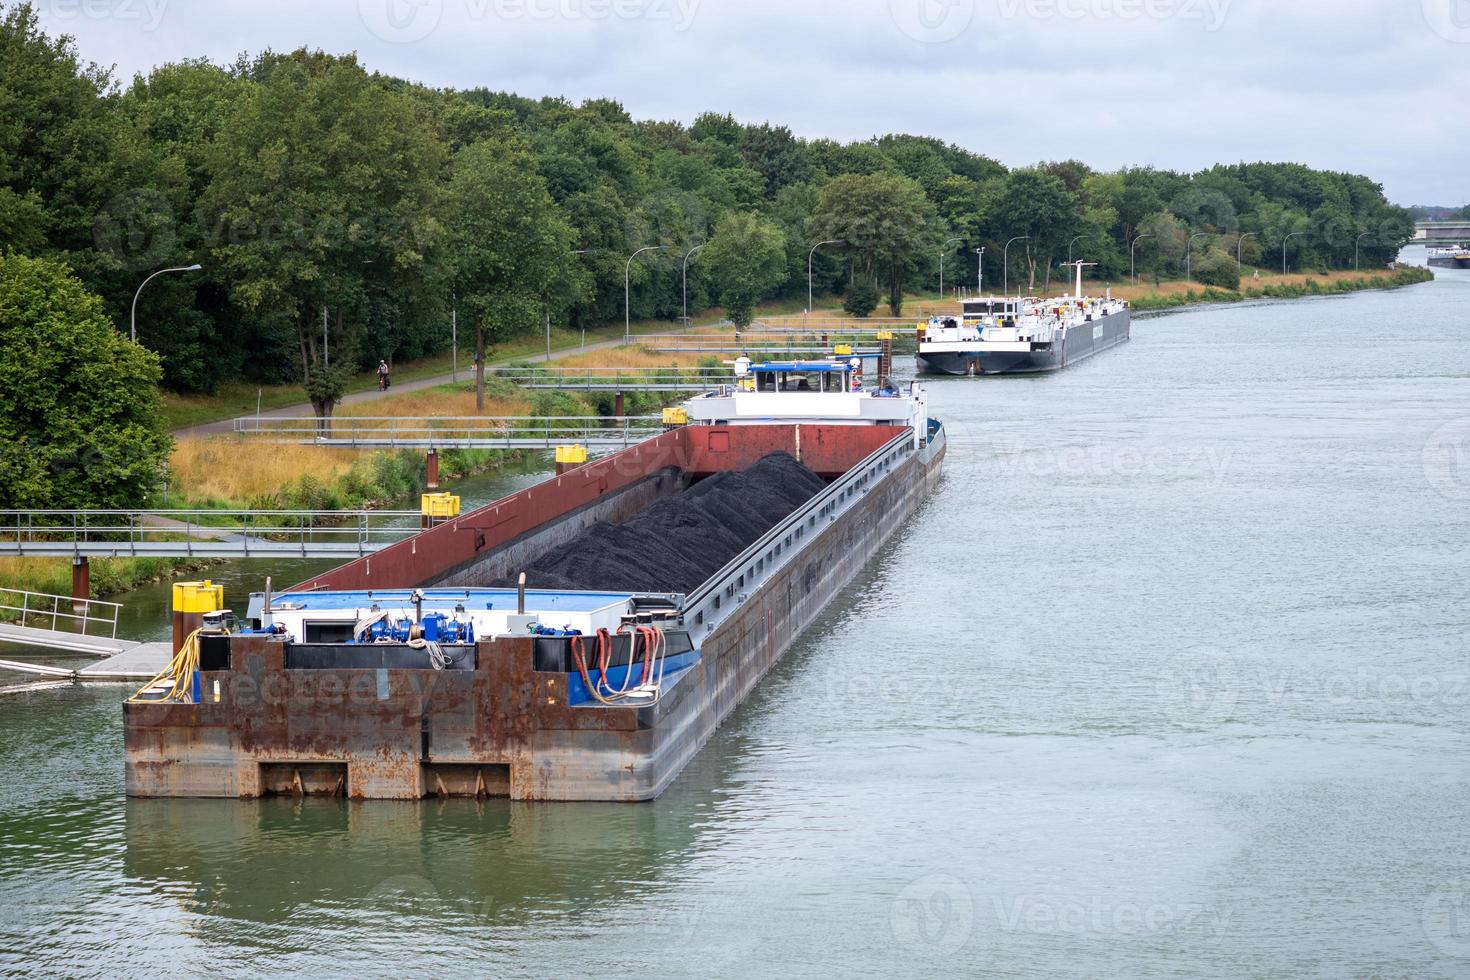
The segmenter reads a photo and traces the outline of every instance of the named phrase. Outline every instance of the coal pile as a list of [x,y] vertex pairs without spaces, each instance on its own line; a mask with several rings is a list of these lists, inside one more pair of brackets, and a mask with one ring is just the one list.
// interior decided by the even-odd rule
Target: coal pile
[[[772,453],[744,471],[720,473],[704,479],[685,492],[660,499],[622,526],[599,521],[571,542],[539,557],[526,571],[529,589],[690,593],[826,486],[824,480],[786,453]],[[514,577],[491,583],[495,587],[515,587]]]

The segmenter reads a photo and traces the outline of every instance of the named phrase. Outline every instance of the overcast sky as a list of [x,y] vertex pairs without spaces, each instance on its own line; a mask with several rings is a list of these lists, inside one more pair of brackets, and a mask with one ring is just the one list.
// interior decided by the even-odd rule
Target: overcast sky
[[690,121],[704,110],[728,111],[745,121],[771,120],[805,136],[852,140],[895,131],[933,135],[1014,165],[1074,157],[1105,170],[1138,163],[1190,171],[1220,161],[1286,160],[1366,174],[1381,182],[1396,203],[1463,204],[1470,200],[1470,116],[1463,104],[1470,87],[1470,0],[724,0],[36,0],[46,30],[75,36],[84,58],[115,66],[124,80],[157,64],[199,55],[225,62],[241,52],[309,46],[359,54],[369,67],[438,86],[484,86],[532,96],[611,97],[637,117]]

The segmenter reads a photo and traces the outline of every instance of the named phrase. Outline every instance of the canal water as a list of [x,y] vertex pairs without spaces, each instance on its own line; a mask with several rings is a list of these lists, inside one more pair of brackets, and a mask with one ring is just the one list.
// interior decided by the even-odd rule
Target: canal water
[[[951,429],[945,482],[848,594],[806,635],[663,797],[649,805],[155,801],[124,799],[118,687],[67,687],[0,696],[0,969],[80,975],[203,973],[272,976],[294,971],[545,976],[790,975],[1087,977],[1470,976],[1470,602],[1470,274],[1442,271],[1437,282],[1400,291],[1191,311],[1137,320],[1132,343],[1050,377],[932,381],[933,409]],[[534,478],[523,474],[477,481],[472,500],[509,491]],[[220,571],[232,597],[257,586],[260,569]],[[305,570],[276,568],[277,583]]]

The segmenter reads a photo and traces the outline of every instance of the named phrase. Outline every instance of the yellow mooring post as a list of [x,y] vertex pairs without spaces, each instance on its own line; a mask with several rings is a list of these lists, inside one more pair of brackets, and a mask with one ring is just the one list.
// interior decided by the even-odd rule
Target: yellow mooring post
[[174,584],[172,590],[173,619],[172,624],[172,648],[175,655],[181,650],[187,638],[202,626],[204,615],[223,609],[223,587],[206,580],[202,582],[183,582]]
[[429,493],[421,495],[421,528],[428,529],[445,523],[459,516],[461,512],[461,500],[457,495],[446,493]]
[[568,444],[556,447],[554,457],[556,466],[555,471],[558,476],[586,464],[588,457],[588,451],[586,447],[579,444]]

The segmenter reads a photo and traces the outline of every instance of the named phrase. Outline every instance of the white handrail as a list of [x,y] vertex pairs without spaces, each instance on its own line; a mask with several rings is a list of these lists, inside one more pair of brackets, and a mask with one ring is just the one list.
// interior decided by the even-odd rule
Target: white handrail
[[[106,637],[115,640],[122,605],[104,600],[86,599],[8,588],[0,588],[0,600],[13,596],[21,598],[21,605],[15,605],[8,601],[0,602],[0,620],[8,619],[4,613],[19,613],[19,625],[27,628],[29,619],[34,616],[49,618],[51,632],[76,632],[85,636],[93,635],[89,629],[93,624],[111,628]],[[31,606],[31,599],[50,600],[50,609],[36,609]],[[63,612],[63,604],[71,605],[72,612]],[[63,630],[58,628],[67,624],[73,629]],[[94,606],[101,610],[100,614],[93,613]],[[73,628],[80,622],[80,630]],[[71,621],[63,625],[62,620]]]

